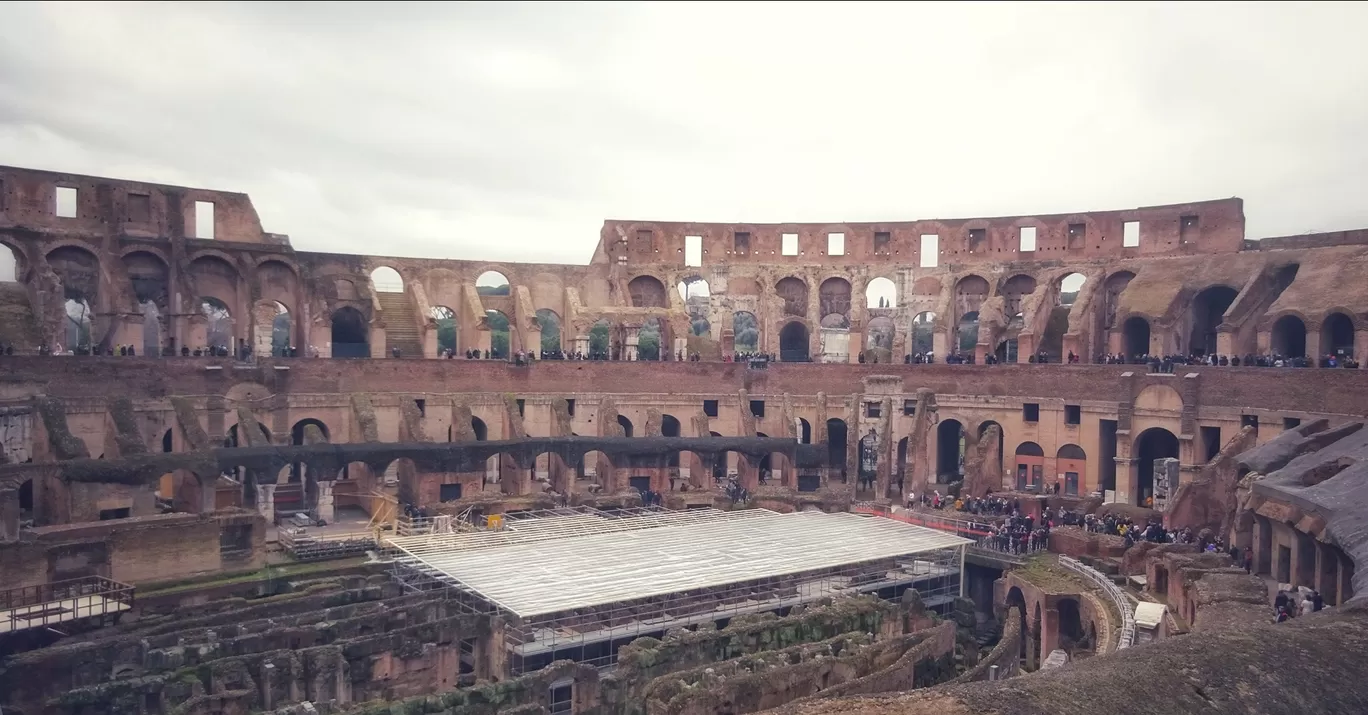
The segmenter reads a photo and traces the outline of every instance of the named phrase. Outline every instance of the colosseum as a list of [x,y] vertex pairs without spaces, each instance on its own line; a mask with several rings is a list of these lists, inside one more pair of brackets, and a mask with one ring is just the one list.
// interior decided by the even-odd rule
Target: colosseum
[[487,714],[690,715],[755,713],[1047,714],[1368,712],[1368,621],[1362,617],[1357,558],[1368,553],[1367,431],[1368,231],[1249,238],[1240,198],[1063,215],[850,224],[721,224],[607,220],[585,265],[351,255],[295,250],[288,235],[267,232],[248,195],[0,166],[0,301],[0,710],[6,715]]

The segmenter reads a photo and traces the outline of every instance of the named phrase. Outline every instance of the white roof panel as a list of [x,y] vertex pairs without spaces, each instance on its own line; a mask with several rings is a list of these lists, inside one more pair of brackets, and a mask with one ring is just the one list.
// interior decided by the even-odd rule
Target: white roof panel
[[683,511],[657,512],[623,518],[569,516],[511,522],[512,531],[397,537],[388,541],[429,573],[437,573],[524,619],[575,609],[823,569],[962,546],[972,542],[944,532],[883,518],[867,518],[847,513],[802,512],[783,514],[761,509],[730,511],[700,509]]

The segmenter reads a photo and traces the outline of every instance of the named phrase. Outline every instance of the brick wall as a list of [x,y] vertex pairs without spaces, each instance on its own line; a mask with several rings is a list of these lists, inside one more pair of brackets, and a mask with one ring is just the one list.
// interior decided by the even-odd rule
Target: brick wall
[[[222,395],[239,382],[259,382],[275,393],[409,392],[414,393],[500,393],[566,395],[590,393],[676,393],[725,396],[744,388],[755,397],[777,397],[783,394],[837,396],[863,393],[862,380],[873,375],[901,375],[905,394],[924,387],[941,394],[1063,398],[1072,401],[1120,401],[1127,395],[1119,375],[1126,372],[1145,373],[1144,367],[1101,365],[1065,366],[1002,365],[996,366],[949,366],[774,364],[767,370],[751,370],[734,363],[562,362],[553,360],[520,369],[498,361],[430,360],[289,360],[276,362],[291,369],[275,370],[268,365],[238,368],[228,361],[187,358],[57,358],[19,357],[4,359],[8,381],[40,383],[54,398],[105,397],[132,394],[160,397],[171,395]],[[1181,372],[1200,374],[1198,395],[1201,405],[1336,414],[1359,414],[1362,410],[1358,396],[1368,391],[1368,370],[1189,367]],[[1144,377],[1146,381],[1182,379],[1178,377]],[[222,365],[223,370],[205,370],[211,364]]]

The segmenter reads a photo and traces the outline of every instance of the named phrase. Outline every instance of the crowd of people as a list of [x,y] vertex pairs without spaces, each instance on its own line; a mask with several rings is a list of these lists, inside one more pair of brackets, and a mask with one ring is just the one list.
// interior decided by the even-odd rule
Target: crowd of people
[[1325,601],[1322,596],[1316,589],[1302,588],[1295,588],[1290,591],[1280,589],[1275,597],[1273,609],[1275,623],[1281,623],[1293,618],[1322,610]]
[[1146,365],[1152,373],[1172,374],[1177,366],[1281,367],[1307,368],[1312,367],[1331,368],[1338,367],[1358,369],[1360,364],[1350,356],[1327,354],[1315,360],[1308,357],[1289,357],[1277,353],[1259,354],[1247,353],[1243,356],[1233,356],[1213,354],[1203,355],[1137,355],[1129,357],[1121,354],[1107,354],[1098,356],[1095,362],[1102,364],[1125,364]]

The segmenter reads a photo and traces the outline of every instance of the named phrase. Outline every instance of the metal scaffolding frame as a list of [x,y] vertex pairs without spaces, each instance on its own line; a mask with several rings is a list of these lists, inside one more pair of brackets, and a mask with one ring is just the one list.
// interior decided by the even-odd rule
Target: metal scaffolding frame
[[803,512],[783,514],[761,509],[672,511],[642,508],[604,512],[581,508],[510,514],[500,530],[388,538],[397,577],[414,589],[448,588],[448,596],[470,611],[502,615],[513,674],[529,672],[561,658],[610,666],[619,646],[643,635],[663,635],[665,630],[724,620],[741,614],[775,611],[833,596],[869,593],[897,599],[906,588],[915,588],[931,608],[947,603],[962,592],[962,555],[969,540],[920,526],[844,513]]

